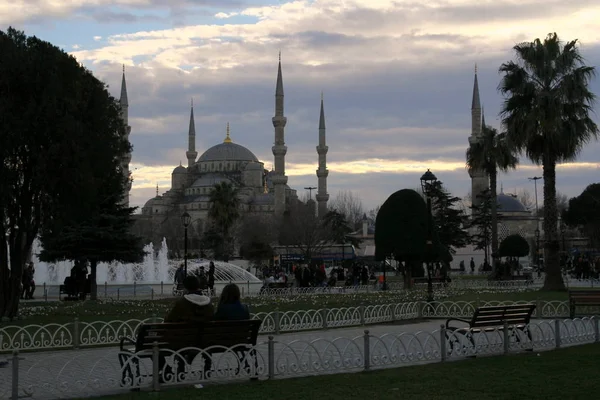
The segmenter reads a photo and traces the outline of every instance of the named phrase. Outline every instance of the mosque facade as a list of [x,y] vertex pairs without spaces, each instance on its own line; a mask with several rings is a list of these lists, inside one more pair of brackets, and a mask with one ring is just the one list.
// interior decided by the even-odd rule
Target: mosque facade
[[[272,119],[274,130],[274,143],[272,151],[274,157],[273,170],[267,171],[264,162],[260,161],[251,150],[233,141],[228,123],[223,141],[205,150],[199,157],[196,148],[196,134],[193,105],[191,106],[188,134],[188,148],[186,152],[187,165],[178,165],[171,174],[171,188],[160,195],[157,185],[156,196],[148,200],[142,208],[138,219],[159,223],[168,217],[188,212],[198,232],[205,231],[210,206],[210,194],[215,184],[226,182],[236,188],[240,202],[240,212],[279,216],[299,202],[296,190],[289,186],[285,168],[287,149],[285,142],[285,130],[287,119],[284,114],[284,94],[281,61],[280,56],[278,66],[275,95],[275,114]],[[318,167],[316,174],[318,179],[317,204],[316,209],[320,217],[326,213],[328,200],[326,156],[327,152],[323,99],[321,95],[321,102],[317,149],[318,159]],[[129,135],[127,94],[124,71],[120,102],[123,109],[123,119]],[[130,156],[126,161],[128,166]]]

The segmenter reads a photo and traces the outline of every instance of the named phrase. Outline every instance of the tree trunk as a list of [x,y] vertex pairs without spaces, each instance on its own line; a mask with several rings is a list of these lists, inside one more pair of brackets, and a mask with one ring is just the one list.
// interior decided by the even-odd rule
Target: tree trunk
[[494,169],[489,175],[490,182],[491,208],[490,212],[491,214],[491,242],[492,264],[492,270],[493,276],[497,276],[497,268],[498,264],[497,260],[498,244],[498,233],[497,210],[497,171]]
[[[9,236],[8,243],[4,240],[2,246],[2,264],[0,275],[2,279],[0,282],[2,292],[0,296],[0,319],[14,319],[18,313],[21,290],[21,286],[24,263],[31,249],[32,240],[30,235],[23,231],[18,229],[14,229]],[[6,237],[5,232],[1,232],[3,238]],[[12,268],[8,269],[8,259]]]
[[405,261],[404,264],[404,272],[405,270],[404,279],[404,289],[412,289],[413,285],[412,284],[412,277],[413,261]]
[[546,151],[543,164],[544,192],[544,207],[543,234],[544,262],[546,274],[543,290],[550,291],[562,291],[566,290],[562,277],[562,273],[560,268],[559,249],[559,244],[557,228],[556,180],[556,163],[553,155]]
[[97,300],[97,261],[95,260],[90,260],[90,299],[94,301]]

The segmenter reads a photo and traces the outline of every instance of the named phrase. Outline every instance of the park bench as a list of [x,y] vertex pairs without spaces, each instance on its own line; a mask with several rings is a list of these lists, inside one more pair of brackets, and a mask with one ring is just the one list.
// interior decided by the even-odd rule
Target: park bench
[[[159,380],[163,381],[176,382],[166,366],[165,357],[173,356],[175,352],[186,349],[183,353],[179,353],[174,357],[177,364],[178,378],[185,368],[190,365],[196,356],[201,352],[204,366],[203,377],[209,371],[212,365],[212,355],[220,353],[229,353],[235,355],[238,366],[236,373],[240,372],[244,367],[247,373],[251,374],[250,359],[255,362],[254,374],[257,374],[257,367],[258,361],[255,348],[259,330],[262,320],[241,320],[239,321],[212,321],[204,323],[153,323],[141,325],[135,339],[124,337],[120,339],[120,352],[118,356],[122,371],[122,386],[134,386],[142,376],[140,372],[140,359],[152,359],[154,342],[158,343],[159,353],[159,373]],[[229,366],[233,365],[228,362],[223,364]],[[126,349],[126,345],[134,346]]]
[[[452,350],[455,344],[459,344],[458,334],[464,335],[471,343],[475,348],[475,341],[474,334],[499,331],[503,329],[506,322],[511,335],[514,336],[516,341],[520,343],[521,339],[519,332],[525,333],[531,343],[531,333],[527,328],[536,305],[532,304],[525,304],[523,305],[491,306],[485,307],[478,307],[470,320],[455,318],[451,318],[446,321],[446,336],[449,340]],[[459,321],[467,324],[467,327],[450,326],[451,321]]]
[[[65,278],[65,284],[59,286],[59,296],[62,300],[69,301],[84,300],[87,295],[91,293],[91,283],[90,279],[86,279],[83,292],[81,291],[79,285],[70,277]],[[66,295],[65,298],[61,297],[62,295]]]
[[[577,309],[579,307],[585,307],[588,312],[579,314],[580,315],[600,315],[600,290],[570,290],[569,293],[570,318],[575,318]],[[592,307],[594,309],[589,309]]]

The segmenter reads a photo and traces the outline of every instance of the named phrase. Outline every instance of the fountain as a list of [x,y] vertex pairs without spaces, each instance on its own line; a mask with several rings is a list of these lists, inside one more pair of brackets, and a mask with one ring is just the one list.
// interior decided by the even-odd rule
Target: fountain
[[[105,292],[107,286],[119,286],[123,288],[130,286],[139,286],[153,289],[156,294],[159,289],[162,294],[171,293],[170,287],[174,280],[174,274],[181,262],[176,260],[168,260],[168,250],[166,240],[164,238],[159,249],[155,249],[152,243],[148,244],[143,248],[146,253],[141,263],[123,263],[119,262],[99,263],[97,267],[97,285],[105,285]],[[38,257],[42,248],[40,242],[37,238],[33,243],[31,260],[34,264],[35,270],[34,280],[38,286],[53,287],[58,288],[70,274],[74,263],[68,260],[51,263],[41,262]],[[244,292],[248,293],[258,291],[262,285],[262,281],[251,273],[236,265],[215,260],[215,287],[218,291],[225,285],[231,282],[244,286]],[[189,259],[188,264],[188,271],[193,272],[202,265],[207,272],[210,260],[198,259]],[[165,289],[166,284],[169,288]]]

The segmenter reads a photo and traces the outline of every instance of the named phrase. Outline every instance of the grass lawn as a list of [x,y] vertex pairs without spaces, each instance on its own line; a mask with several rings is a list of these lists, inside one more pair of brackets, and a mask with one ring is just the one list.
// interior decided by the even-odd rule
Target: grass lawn
[[519,292],[498,292],[483,290],[472,290],[459,295],[449,297],[447,300],[458,301],[513,301],[534,301],[538,300],[547,301],[568,301],[568,292],[553,292],[534,290],[530,290]]
[[[140,319],[150,318],[154,316],[163,317],[170,309],[175,299],[164,299],[160,300],[135,300],[68,302],[61,301],[25,303],[21,304],[21,313],[24,318],[10,322],[2,322],[0,326],[11,325],[48,324],[52,323],[63,324],[70,322],[76,317],[82,322]],[[426,299],[425,288],[405,293],[389,291],[385,292],[380,291],[371,293],[319,295],[314,296],[298,295],[300,296],[256,297],[246,298],[242,300],[249,305],[252,313],[279,311],[290,311],[329,308],[336,308],[419,301]],[[439,301],[465,301],[469,302],[482,301],[568,301],[568,292],[547,292],[531,290],[517,291],[510,291],[491,289],[436,289],[434,298]]]
[[[161,300],[135,300],[66,302],[62,301],[48,302],[22,303],[21,310],[24,319],[1,323],[0,325],[14,325],[43,324],[55,323],[62,324],[70,322],[76,317],[81,321],[105,321],[150,318],[154,316],[163,317],[171,308],[176,299],[163,299]],[[415,291],[410,293],[388,292],[379,292],[370,293],[321,295],[315,296],[284,296],[267,298],[253,297],[243,299],[244,303],[248,304],[252,313],[279,311],[289,311],[328,308],[355,307],[361,305],[371,305],[415,301],[425,299],[426,295],[423,291]]]
[[433,400],[464,399],[509,399],[513,398],[536,399],[591,399],[600,389],[600,371],[597,360],[600,356],[600,343],[546,352],[537,355],[532,353],[518,355],[490,357],[454,362],[408,367],[365,373],[328,375],[315,377],[208,386],[201,389],[190,388],[167,390],[155,393],[141,392],[100,398],[104,400],[180,400],[200,398],[204,400],[266,400],[357,399],[395,400],[401,398],[409,398]]

